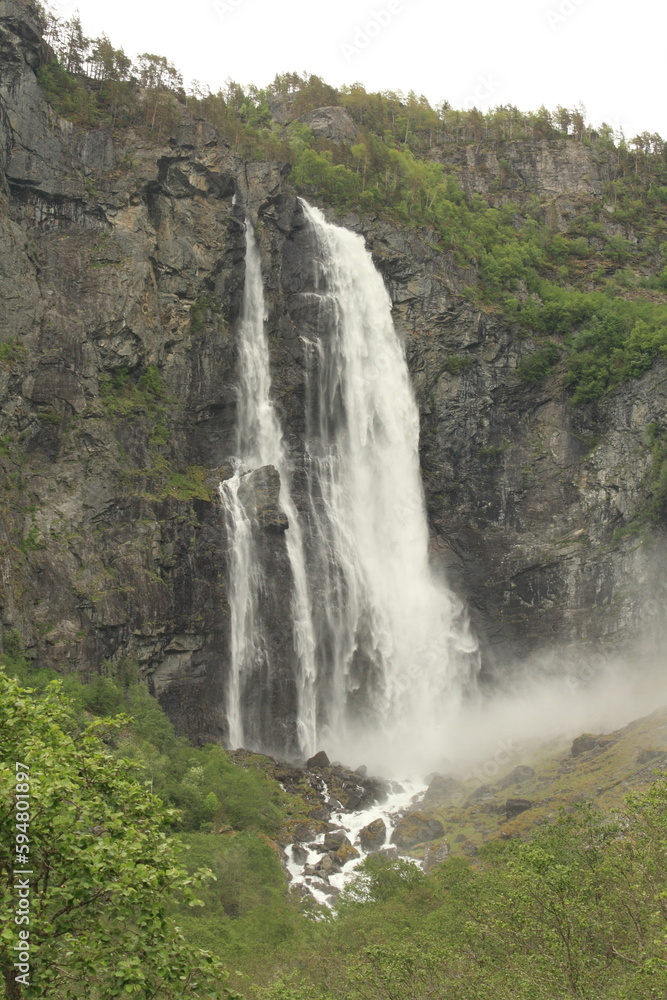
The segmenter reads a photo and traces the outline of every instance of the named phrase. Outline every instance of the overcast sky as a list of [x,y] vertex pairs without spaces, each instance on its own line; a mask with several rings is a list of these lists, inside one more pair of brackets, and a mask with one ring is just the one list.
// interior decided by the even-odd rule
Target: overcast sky
[[445,98],[455,107],[489,107],[510,102],[525,110],[583,103],[593,124],[605,122],[624,129],[627,139],[644,130],[667,136],[667,106],[665,100],[665,8],[654,0],[472,0],[460,3],[435,0],[338,0],[334,3],[314,0],[188,0],[187,4],[164,0],[114,0],[109,4],[95,0],[53,0],[51,6],[68,16],[78,7],[86,34],[106,34],[130,56],[146,51],[167,56],[183,72],[186,83],[196,78],[216,91],[229,77],[243,84],[267,85],[278,72],[307,70],[335,85],[360,81],[370,90],[413,90],[435,103]]

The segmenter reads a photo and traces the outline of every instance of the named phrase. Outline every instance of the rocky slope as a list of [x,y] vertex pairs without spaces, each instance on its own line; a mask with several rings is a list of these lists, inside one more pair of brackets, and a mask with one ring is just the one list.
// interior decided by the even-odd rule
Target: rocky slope
[[[86,132],[53,115],[41,96],[35,73],[46,54],[36,24],[24,2],[0,0],[0,341],[0,465],[3,481],[0,547],[3,647],[62,670],[97,671],[105,660],[137,659],[179,729],[200,740],[225,738],[223,695],[229,644],[225,524],[215,488],[234,452],[236,343],[244,275],[243,214],[256,220],[264,271],[276,399],[297,469],[303,422],[302,297],[313,253],[286,166],[279,163],[244,163],[208,123],[189,117],[161,144],[149,134]],[[422,462],[435,557],[470,608],[489,672],[552,644],[582,643],[593,654],[637,641],[658,644],[666,580],[662,529],[627,530],[645,506],[652,461],[645,427],[666,425],[667,395],[664,363],[599,402],[574,409],[556,378],[529,388],[516,377],[517,361],[535,346],[496,316],[473,307],[462,293],[472,278],[429,244],[429,235],[353,214],[338,221],[364,234],[392,296],[422,415]],[[273,640],[286,668],[265,693],[263,710],[276,720],[271,742],[278,748],[291,746],[294,695],[288,682],[288,569],[274,477],[263,474],[258,512],[274,577]],[[572,154],[555,144],[520,163],[532,195],[576,207],[577,198],[596,196],[595,166],[583,146]],[[480,166],[472,152],[465,164],[469,190],[486,190],[495,165]]]

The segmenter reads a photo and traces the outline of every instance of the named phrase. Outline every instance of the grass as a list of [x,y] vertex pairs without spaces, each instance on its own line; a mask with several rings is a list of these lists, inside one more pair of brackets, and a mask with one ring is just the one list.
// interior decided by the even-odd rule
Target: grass
[[[446,831],[444,839],[448,841],[454,856],[465,856],[468,843],[477,848],[490,841],[512,837],[525,838],[555,816],[561,808],[570,808],[576,801],[593,800],[605,813],[620,808],[628,793],[647,786],[654,778],[651,764],[637,764],[637,756],[643,750],[664,750],[667,757],[667,707],[610,734],[604,746],[575,757],[571,755],[572,739],[555,740],[539,748],[529,745],[522,746],[509,763],[486,777],[483,767],[475,777],[470,773],[458,791],[455,802],[432,807],[429,811],[440,819]],[[528,765],[536,771],[534,777],[503,789],[498,786],[503,778],[522,763]],[[511,820],[506,819],[502,810],[507,798],[524,798],[533,802],[533,807]],[[490,785],[491,797],[488,801],[469,802],[470,797],[483,785]],[[466,842],[455,842],[463,834]]]

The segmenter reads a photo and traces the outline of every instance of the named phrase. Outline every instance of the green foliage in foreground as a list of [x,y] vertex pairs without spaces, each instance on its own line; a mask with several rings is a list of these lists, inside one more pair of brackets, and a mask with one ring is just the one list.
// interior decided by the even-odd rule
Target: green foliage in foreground
[[[29,860],[30,907],[27,922],[6,921],[0,933],[0,961],[7,997],[107,1000],[129,996],[145,998],[218,997],[223,971],[209,955],[189,947],[167,913],[179,899],[194,903],[193,890],[208,876],[205,871],[191,877],[181,865],[178,844],[164,830],[168,817],[161,802],[142,785],[138,765],[111,752],[109,746],[126,720],[100,720],[79,728],[57,681],[50,684],[38,699],[0,671],[0,907],[4,915],[14,915],[18,903],[12,872],[23,868],[14,861],[16,852]],[[30,930],[30,982],[16,984],[14,964],[19,929]],[[30,811],[17,814],[14,804],[17,773],[24,793],[29,786]]]
[[85,683],[76,674],[61,678],[52,670],[36,670],[19,654],[4,656],[6,670],[41,697],[47,692],[52,681],[58,679],[72,711],[82,726],[90,715],[102,718],[122,714],[129,719],[113,741],[114,753],[132,759],[139,768],[139,774],[157,796],[173,809],[168,822],[175,831],[208,831],[225,827],[273,835],[284,821],[285,808],[297,808],[279,786],[258,769],[236,766],[221,746],[212,744],[202,748],[192,747],[186,739],[176,737],[172,724],[144,684],[138,681],[136,665],[124,660],[115,665],[115,676],[100,675]]
[[[33,691],[24,691],[0,672],[0,741],[3,757],[2,865],[6,873],[13,844],[11,805],[14,757],[28,756],[33,780],[34,863],[40,898],[36,901],[35,952],[40,991],[13,996],[71,998],[228,996],[228,978],[200,946],[218,955],[232,972],[232,985],[250,1000],[529,1000],[657,1000],[667,995],[667,777],[659,778],[647,792],[629,799],[623,813],[608,818],[589,805],[579,805],[527,841],[494,842],[473,859],[450,859],[427,876],[405,859],[367,858],[332,917],[318,911],[318,922],[289,896],[275,845],[267,836],[289,809],[288,797],[265,775],[236,767],[219,747],[195,749],[178,739],[159,707],[136,683],[132,664],[120,664],[115,678],[105,677],[87,685],[72,677],[54,686],[48,673],[29,669],[12,640],[5,658],[9,672],[29,675]],[[181,813],[169,814],[148,788],[151,782]],[[134,722],[90,718],[130,710]],[[11,911],[7,875],[2,882],[4,912]],[[195,880],[202,907],[187,905]],[[664,458],[660,434],[655,432],[656,463]],[[13,930],[9,923],[0,940],[10,948]],[[184,860],[177,850],[182,839],[190,849]],[[215,879],[195,875],[201,869],[211,869]],[[186,829],[176,837],[166,827]]]

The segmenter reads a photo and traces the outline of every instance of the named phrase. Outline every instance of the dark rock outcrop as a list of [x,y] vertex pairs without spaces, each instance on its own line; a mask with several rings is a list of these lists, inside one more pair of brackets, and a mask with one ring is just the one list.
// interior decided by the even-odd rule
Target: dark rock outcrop
[[451,777],[447,777],[440,775],[435,775],[432,779],[427,789],[423,799],[425,805],[430,806],[444,803],[448,801],[460,790],[461,786],[459,781]]
[[610,737],[590,734],[584,734],[573,741],[571,749],[571,753],[573,757],[577,757],[584,753],[594,750],[600,749],[606,746],[610,741]]
[[504,811],[508,821],[515,818],[522,813],[532,808],[533,804],[532,801],[520,798],[512,798],[507,800]]

